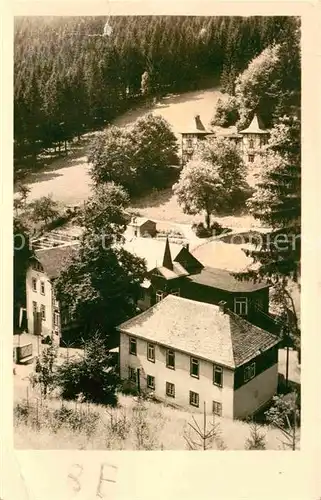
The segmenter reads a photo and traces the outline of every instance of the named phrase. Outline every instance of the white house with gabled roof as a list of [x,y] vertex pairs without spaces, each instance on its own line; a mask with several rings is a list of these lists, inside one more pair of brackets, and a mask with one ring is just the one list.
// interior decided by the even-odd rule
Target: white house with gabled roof
[[203,411],[204,401],[208,412],[231,418],[244,418],[254,413],[268,402],[276,394],[278,381],[278,337],[253,325],[226,308],[225,303],[215,305],[169,295],[144,312],[120,325],[118,329],[120,333],[120,375],[122,379],[137,386],[142,390],[151,391],[156,399],[182,407]]
[[[30,259],[30,264],[26,274],[26,307],[27,325],[28,333],[33,334],[40,334],[44,337],[49,336],[58,342],[61,336],[61,310],[60,305],[56,298],[55,293],[54,284],[61,271],[70,264],[74,255],[76,255],[79,249],[79,242],[73,241],[74,242],[61,243],[54,246],[42,248],[35,250],[34,257]],[[40,333],[37,327],[36,312],[41,313],[41,322]]]

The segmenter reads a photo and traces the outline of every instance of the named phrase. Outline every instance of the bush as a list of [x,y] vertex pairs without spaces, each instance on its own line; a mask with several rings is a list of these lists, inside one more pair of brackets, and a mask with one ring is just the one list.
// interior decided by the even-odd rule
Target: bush
[[106,343],[106,339],[102,339],[98,336],[94,336],[86,345],[85,353],[83,359],[70,361],[67,361],[59,367],[56,379],[57,385],[60,389],[62,398],[68,400],[76,400],[81,396],[84,401],[115,406],[117,402],[116,390],[119,384],[118,376],[116,372],[115,358],[107,352]]
[[193,224],[192,227],[196,234],[199,238],[208,238],[212,236],[217,236],[224,232],[227,233],[233,231],[229,228],[225,228],[218,223],[219,222],[214,221],[209,229],[205,227],[203,222]]
[[211,125],[214,126],[228,127],[236,124],[239,119],[239,115],[237,107],[237,103],[235,97],[229,95],[226,100],[218,99],[216,108],[214,116],[211,122]]
[[51,426],[55,433],[60,427],[65,426],[71,430],[75,432],[80,432],[85,431],[86,435],[90,435],[94,433],[97,427],[99,420],[99,415],[97,412],[76,410],[62,406],[61,408],[54,411]]

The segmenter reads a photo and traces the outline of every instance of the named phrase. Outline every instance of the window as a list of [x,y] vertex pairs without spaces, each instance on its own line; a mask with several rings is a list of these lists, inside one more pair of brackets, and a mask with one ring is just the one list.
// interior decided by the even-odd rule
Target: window
[[148,343],[147,346],[147,359],[150,361],[155,362],[155,346],[152,344]]
[[32,278],[32,287],[33,291],[35,291],[36,293],[37,289],[37,280],[36,278]]
[[136,383],[136,370],[134,368],[130,367],[129,368],[129,380],[132,382]]
[[43,295],[45,295],[45,283],[46,282],[42,281],[40,283],[40,293]]
[[245,367],[244,370],[244,382],[246,382],[255,377],[255,363],[252,363],[252,364]]
[[193,147],[193,143],[191,138],[187,138],[186,141],[186,145],[187,149],[191,149]]
[[33,303],[33,313],[36,313],[37,311],[37,302],[35,301],[33,301],[32,305]]
[[262,138],[261,136],[261,142],[260,140],[261,146],[261,147],[267,144],[267,137],[263,136]]
[[147,375],[147,387],[151,389],[155,389],[155,377],[150,375]]
[[248,162],[253,163],[254,161],[254,155],[250,154],[252,155],[248,155]]
[[221,387],[223,387],[223,370],[221,366],[215,365],[214,364],[213,371],[213,381],[214,385]]
[[190,391],[190,405],[192,406],[199,407],[199,394],[192,391]]
[[164,297],[165,295],[165,293],[161,291],[157,291],[156,294],[156,303],[160,302]]
[[247,298],[241,297],[239,297],[234,299],[234,313],[242,316],[246,316],[248,313],[248,303]]
[[199,378],[199,360],[195,358],[191,358],[190,361],[190,374],[192,377]]
[[168,349],[167,351],[166,360],[166,367],[168,368],[175,369],[175,354],[173,350]]
[[54,326],[59,326],[59,313],[55,312],[54,315]]
[[129,347],[129,353],[133,355],[137,355],[137,342],[135,338],[130,338]]
[[173,383],[167,382],[166,383],[166,395],[170,397],[175,397],[175,385]]
[[45,305],[41,305],[40,311],[41,313],[42,320],[45,321],[46,319],[46,314]]
[[251,139],[249,141],[249,148],[252,149],[254,148],[254,141],[255,140]]
[[222,416],[222,404],[216,401],[213,401],[213,410],[212,408],[213,414],[220,416]]

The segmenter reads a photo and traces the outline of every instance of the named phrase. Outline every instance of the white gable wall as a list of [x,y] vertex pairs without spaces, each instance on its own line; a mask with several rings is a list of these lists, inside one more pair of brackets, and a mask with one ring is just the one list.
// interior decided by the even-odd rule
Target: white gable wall
[[234,418],[244,418],[250,415],[267,402],[276,394],[278,382],[278,365],[276,362],[273,366],[264,371],[241,387],[234,392]]

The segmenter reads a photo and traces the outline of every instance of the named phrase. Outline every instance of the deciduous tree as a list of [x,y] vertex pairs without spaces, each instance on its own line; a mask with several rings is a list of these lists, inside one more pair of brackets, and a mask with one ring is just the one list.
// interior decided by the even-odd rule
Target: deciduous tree
[[123,191],[112,184],[105,189],[101,187],[84,208],[84,213],[82,217],[84,230],[79,247],[79,253],[74,258],[70,266],[59,276],[57,283],[57,295],[64,307],[68,308],[73,318],[79,325],[84,338],[88,338],[95,332],[111,335],[115,334],[114,328],[124,320],[135,314],[136,308],[136,303],[140,293],[140,285],[145,276],[146,268],[143,260],[124,250],[119,243],[125,228],[126,216],[120,203],[125,204],[127,199]]
[[223,183],[218,170],[208,161],[204,161],[196,159],[187,163],[181,172],[179,180],[173,187],[173,193],[177,196],[179,204],[183,207],[183,212],[194,215],[205,211],[205,220],[207,228],[210,228],[211,222],[211,215],[219,211],[221,207],[225,204],[225,192]]
[[195,157],[201,158],[201,160],[211,163],[215,171],[217,170],[225,191],[225,195],[216,211],[219,213],[234,212],[239,210],[245,208],[245,202],[252,192],[246,181],[246,168],[239,149],[235,144],[228,139],[220,137],[215,137],[201,143],[195,153]]

